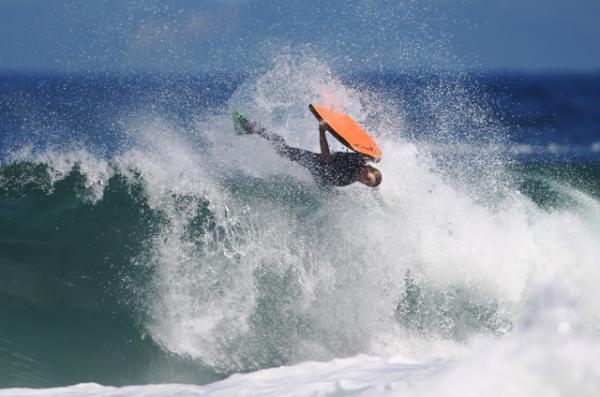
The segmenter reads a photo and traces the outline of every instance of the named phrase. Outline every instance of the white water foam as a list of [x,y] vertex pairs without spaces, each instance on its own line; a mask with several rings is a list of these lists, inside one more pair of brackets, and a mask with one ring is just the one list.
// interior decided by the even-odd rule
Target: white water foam
[[[512,186],[504,169],[497,169],[491,182],[489,168],[484,169],[485,181],[451,179],[446,164],[442,170],[425,148],[403,139],[401,108],[379,125],[370,112],[376,95],[345,86],[331,72],[314,61],[282,58],[265,74],[244,84],[231,100],[231,107],[247,110],[264,125],[285,137],[292,144],[316,150],[316,123],[304,105],[320,101],[353,113],[382,138],[385,156],[381,165],[385,182],[377,192],[353,185],[330,194],[317,191],[304,170],[277,157],[266,142],[257,137],[240,137],[231,141],[227,114],[199,122],[197,129],[211,143],[204,169],[214,178],[253,178],[241,196],[232,195],[227,183],[217,188],[221,194],[216,205],[227,209],[218,220],[223,236],[207,235],[204,252],[182,237],[186,214],[179,230],[168,229],[169,237],[156,244],[157,296],[150,333],[169,350],[189,355],[223,371],[242,371],[312,359],[328,359],[364,353],[385,356],[400,354],[411,358],[447,357],[463,353],[469,340],[484,335],[503,335],[521,322],[537,285],[563,279],[584,291],[580,310],[590,314],[584,321],[592,335],[598,335],[597,316],[592,310],[595,300],[596,259],[600,254],[597,219],[586,214],[595,211],[596,201],[591,197],[576,208],[549,211],[540,208]],[[397,306],[406,292],[406,272],[421,287],[421,304],[411,316],[398,319]],[[285,200],[303,193],[312,209],[299,213],[295,206],[308,204]],[[288,174],[298,181],[289,186],[276,178]],[[489,161],[498,167],[496,156]],[[358,211],[361,217],[347,216]],[[449,164],[459,169],[463,163]]]
[[600,353],[600,345],[597,340],[585,338],[578,330],[577,311],[578,299],[572,290],[544,286],[534,300],[534,304],[524,325],[509,336],[499,340],[494,338],[479,338],[470,343],[468,352],[458,357],[415,361],[399,355],[384,358],[364,355],[324,362],[305,362],[294,366],[266,369],[247,374],[234,375],[225,380],[202,386],[180,385],[161,385],[131,386],[119,388],[105,387],[95,384],[84,384],[63,388],[39,390],[33,389],[12,389],[0,390],[0,396],[121,396],[234,396],[245,395],[278,396],[407,396],[415,397],[436,396],[528,396],[535,395],[593,397],[600,391],[600,371],[597,358]]

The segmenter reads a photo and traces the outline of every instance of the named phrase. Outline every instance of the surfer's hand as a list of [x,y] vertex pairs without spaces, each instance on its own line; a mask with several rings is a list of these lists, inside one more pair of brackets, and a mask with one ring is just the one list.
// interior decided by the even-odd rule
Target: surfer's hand
[[325,121],[321,120],[319,123],[319,131],[322,133],[326,132],[329,128],[329,126]]

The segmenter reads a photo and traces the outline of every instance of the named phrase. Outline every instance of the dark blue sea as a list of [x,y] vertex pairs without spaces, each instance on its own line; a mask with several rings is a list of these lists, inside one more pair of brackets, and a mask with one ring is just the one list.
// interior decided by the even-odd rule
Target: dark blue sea
[[[600,266],[600,74],[542,74],[362,73],[340,75],[306,61],[279,64],[255,74],[141,75],[52,75],[17,73],[0,73],[0,388],[45,388],[74,385],[76,394],[160,395],[164,390],[157,385],[131,391],[104,387],[164,383],[190,384],[169,392],[218,394],[224,391],[277,396],[277,389],[260,389],[261,380],[276,379],[278,385],[299,382],[307,393],[347,393],[370,386],[418,394],[429,388],[461,390],[461,378],[517,378],[525,372],[560,391],[582,386],[582,395],[599,386],[598,363],[600,320],[597,309]],[[260,137],[235,135],[229,114],[238,109],[298,147],[318,151],[317,125],[307,106],[311,101],[333,106],[354,116],[381,142],[383,183],[376,191],[357,184],[337,189],[323,189],[300,167],[281,158]],[[328,382],[327,371],[346,374],[358,384]],[[18,389],[6,389],[1,395],[18,395]],[[564,368],[584,368],[584,373],[570,373]],[[247,374],[212,384],[238,372]],[[59,396],[68,389],[46,390]]]
[[[397,127],[399,134],[412,137],[437,137],[440,132],[435,130],[436,106],[444,106],[449,110],[460,106],[466,95],[486,108],[492,123],[500,125],[509,143],[508,148],[518,159],[575,160],[597,160],[600,154],[600,74],[549,73],[545,74],[521,74],[513,73],[444,75],[424,74],[356,74],[339,76],[348,85],[382,92],[405,107],[405,124]],[[82,141],[111,153],[119,148],[119,140],[123,134],[121,123],[124,117],[141,109],[150,110],[184,125],[216,107],[226,106],[228,99],[248,76],[228,74],[196,75],[50,75],[15,73],[0,74],[1,146],[4,153],[24,142],[39,145],[78,141]],[[456,136],[465,133],[469,126],[459,125],[451,133]],[[434,90],[439,96],[436,100],[445,102],[433,105],[429,97]]]

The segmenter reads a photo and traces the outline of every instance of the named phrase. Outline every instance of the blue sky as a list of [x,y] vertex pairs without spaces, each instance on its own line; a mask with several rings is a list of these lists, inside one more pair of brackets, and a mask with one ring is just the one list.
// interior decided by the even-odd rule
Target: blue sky
[[130,71],[248,71],[266,64],[277,54],[286,51],[309,51],[324,59],[334,68],[353,71],[370,70],[454,69],[534,71],[600,71],[600,0],[305,0],[301,1],[219,0],[126,1],[108,0],[59,1],[55,0],[0,0],[0,70],[69,72]]

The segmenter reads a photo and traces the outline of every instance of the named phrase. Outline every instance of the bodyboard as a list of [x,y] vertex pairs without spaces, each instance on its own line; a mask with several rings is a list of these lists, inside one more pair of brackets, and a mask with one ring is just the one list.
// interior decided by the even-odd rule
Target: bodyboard
[[352,117],[345,113],[332,110],[317,104],[309,104],[309,108],[317,119],[325,121],[330,126],[330,131],[335,138],[348,148],[371,158],[377,161],[381,158],[381,148],[377,143]]

